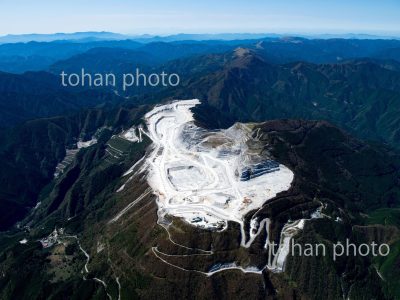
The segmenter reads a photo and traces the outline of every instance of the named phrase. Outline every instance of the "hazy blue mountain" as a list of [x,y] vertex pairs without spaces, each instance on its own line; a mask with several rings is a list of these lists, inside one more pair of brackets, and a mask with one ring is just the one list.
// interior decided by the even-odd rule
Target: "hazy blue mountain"
[[[230,40],[226,39],[204,40],[199,41],[191,40],[191,36],[183,35],[181,40],[163,38],[151,38],[124,40],[94,41],[90,40],[70,41],[37,42],[21,43],[12,43],[0,45],[0,70],[6,72],[21,73],[28,71],[46,70],[50,65],[60,60],[65,60],[94,48],[108,48],[135,49],[153,56],[159,61],[168,61],[194,55],[219,53],[230,50],[236,47],[243,47],[255,50],[258,54],[271,63],[284,63],[296,61],[306,61],[316,63],[331,63],[350,59],[370,57],[374,58],[399,60],[400,40],[371,40],[349,39],[308,39],[297,37],[291,37],[279,38],[273,37],[257,39],[246,39]],[[248,37],[243,34],[243,38]]]
[[5,43],[15,43],[36,41],[39,42],[48,42],[60,40],[78,41],[85,40],[83,41],[94,40],[120,40],[127,39],[128,36],[116,33],[108,32],[76,32],[74,33],[65,33],[43,34],[25,34],[15,35],[11,34],[0,37],[0,44]]
[[282,33],[228,33],[206,34],[186,34],[184,33],[168,35],[158,35],[144,34],[138,35],[114,33],[112,32],[101,32],[90,31],[86,32],[65,33],[43,34],[11,34],[3,36],[0,36],[0,44],[5,43],[14,43],[35,41],[40,42],[47,42],[61,40],[65,40],[72,41],[77,43],[98,40],[120,40],[131,39],[145,43],[159,41],[165,42],[190,40],[191,41],[222,40],[226,41],[241,40],[252,40],[270,38],[282,38],[294,36],[310,39],[378,39],[384,40],[395,39],[400,39],[399,35],[380,35],[353,33],[333,34],[304,34],[292,32]]
[[374,57],[382,59],[397,59],[392,53],[392,49],[400,47],[400,40],[371,40],[337,39],[308,39],[296,37],[288,37],[273,41],[261,41],[248,48],[250,48],[254,50],[265,59],[272,63],[285,63],[297,61],[305,61],[315,63],[332,63],[350,59]]
[[117,47],[127,49],[134,49],[142,46],[142,44],[131,40],[126,40],[122,41],[88,41],[83,43],[77,43],[66,41],[42,42],[37,42],[6,44],[0,45],[0,70],[5,72],[20,73],[28,71],[34,71],[45,70],[52,64],[59,60],[65,59],[77,54],[82,53],[94,48],[101,47]]
[[[236,46],[222,43],[175,42],[171,43],[159,42],[154,42],[130,49],[121,45],[118,47],[102,47],[95,48],[83,53],[75,55],[64,60],[58,61],[48,68],[53,72],[58,73],[62,70],[71,71],[79,71],[83,68],[91,72],[103,72],[116,71],[121,74],[121,70],[129,71],[129,67],[135,66],[155,66],[168,61],[174,60],[179,58],[190,57],[207,53],[221,53],[232,49]],[[130,68],[131,71],[136,68]]]

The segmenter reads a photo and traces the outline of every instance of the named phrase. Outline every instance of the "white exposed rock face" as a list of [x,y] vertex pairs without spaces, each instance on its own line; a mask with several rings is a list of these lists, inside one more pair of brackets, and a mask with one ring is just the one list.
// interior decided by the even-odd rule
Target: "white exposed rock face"
[[97,139],[96,138],[92,138],[91,140],[84,142],[80,140],[77,143],[77,147],[78,149],[85,148],[86,148],[97,143]]
[[[141,129],[136,130],[136,127],[133,127],[129,129],[121,134],[120,136],[125,139],[131,142],[141,142]],[[139,137],[137,134],[137,130],[139,132]]]
[[291,170],[282,165],[278,165],[274,168],[251,177],[243,179],[241,175],[246,168],[263,162],[259,150],[251,144],[256,142],[250,137],[251,130],[248,126],[239,123],[226,130],[208,131],[198,127],[193,122],[193,117],[190,109],[201,102],[194,100],[178,101],[173,103],[156,107],[145,116],[150,136],[156,146],[147,160],[150,167],[148,179],[150,185],[158,196],[159,216],[162,217],[167,214],[182,218],[187,222],[195,226],[211,229],[224,230],[229,220],[239,223],[243,228],[243,218],[250,211],[260,208],[264,202],[274,197],[278,193],[289,189],[294,176]]

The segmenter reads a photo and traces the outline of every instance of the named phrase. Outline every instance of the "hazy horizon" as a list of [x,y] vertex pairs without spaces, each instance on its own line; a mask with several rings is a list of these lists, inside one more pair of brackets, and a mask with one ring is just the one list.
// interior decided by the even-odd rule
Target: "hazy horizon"
[[254,0],[251,4],[240,1],[230,1],[226,0],[216,1],[206,0],[199,2],[191,2],[180,0],[172,0],[167,3],[160,1],[145,2],[122,0],[110,2],[103,0],[90,0],[83,2],[76,0],[65,2],[56,2],[48,0],[33,1],[21,0],[17,2],[5,1],[0,12],[0,35],[15,34],[42,34],[96,31],[106,31],[132,35],[145,34],[167,35],[181,33],[194,34],[247,33],[308,34],[343,34],[400,35],[400,19],[397,14],[400,9],[400,2],[392,0],[385,0],[378,2],[370,0],[365,1],[355,0],[351,1],[339,0],[334,1],[300,0],[295,1],[285,0],[278,3],[270,1]]
[[394,32],[345,32],[347,31],[339,32],[187,32],[165,33],[141,33],[133,34],[108,31],[90,31],[60,32],[42,32],[44,33],[31,32],[12,34],[0,34],[0,38],[5,38],[8,36],[38,36],[49,36],[64,35],[73,37],[74,35],[81,34],[88,34],[93,33],[93,35],[102,33],[120,35],[127,38],[143,38],[147,37],[150,38],[159,37],[161,38],[173,36],[186,35],[213,36],[225,36],[232,35],[234,39],[240,39],[236,36],[243,36],[244,39],[250,38],[260,38],[258,36],[272,37],[276,35],[278,37],[298,37],[314,39],[315,38],[331,38],[329,36],[341,38],[351,38],[351,37],[363,39],[364,36],[367,40],[370,36],[372,39],[377,38],[381,38],[385,39],[389,38],[400,39],[400,33]]

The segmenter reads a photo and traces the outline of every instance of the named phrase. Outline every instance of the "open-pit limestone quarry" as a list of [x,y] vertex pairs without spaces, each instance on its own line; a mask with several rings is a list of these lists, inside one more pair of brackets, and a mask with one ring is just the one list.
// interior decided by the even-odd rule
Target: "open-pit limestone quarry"
[[190,109],[201,102],[198,100],[187,100],[156,107],[145,116],[150,136],[154,143],[154,149],[148,158],[148,162],[151,167],[148,180],[158,197],[159,214],[161,218],[166,214],[182,218],[190,224],[207,229],[223,230],[227,225],[227,221],[233,221],[243,225],[243,217],[250,211],[260,208],[264,202],[289,188],[293,179],[293,174],[291,170],[261,154],[261,149],[258,142],[250,137],[251,129],[248,125],[238,123],[226,130],[208,131],[195,125]]
[[[158,214],[158,223],[166,229],[171,239],[168,227],[171,223],[169,216],[180,218],[190,225],[204,230],[223,231],[228,228],[228,222],[235,222],[240,225],[241,235],[240,247],[249,248],[264,229],[266,233],[264,248],[269,257],[266,266],[240,266],[233,262],[219,263],[206,272],[197,270],[183,270],[200,272],[208,276],[227,269],[238,269],[244,272],[261,274],[265,268],[275,272],[283,272],[286,259],[290,251],[290,241],[297,232],[303,229],[306,219],[290,220],[282,229],[278,246],[272,241],[269,233],[271,221],[269,218],[260,218],[256,213],[262,209],[264,203],[290,188],[295,175],[290,169],[271,158],[265,148],[265,144],[259,140],[255,124],[236,123],[228,129],[208,130],[200,127],[196,124],[191,109],[201,102],[196,99],[175,101],[171,103],[157,106],[145,115],[146,128],[141,127],[133,127],[119,136],[133,142],[142,142],[142,135],[147,135],[153,142],[146,156],[136,162],[124,176],[131,174],[139,166],[138,173],[146,173],[148,182],[151,188],[121,211],[110,223],[117,221],[125,212],[151,192],[157,196]],[[165,260],[161,255],[169,255],[159,251],[157,247],[153,247],[153,254],[169,265],[183,269]],[[201,251],[205,255],[212,255],[213,251],[207,251],[200,249],[192,249]],[[310,218],[320,218],[319,210]],[[119,188],[118,192],[124,189],[125,184]],[[176,245],[188,248],[171,240]],[[248,227],[244,222],[249,222]],[[132,179],[132,174],[128,181]]]

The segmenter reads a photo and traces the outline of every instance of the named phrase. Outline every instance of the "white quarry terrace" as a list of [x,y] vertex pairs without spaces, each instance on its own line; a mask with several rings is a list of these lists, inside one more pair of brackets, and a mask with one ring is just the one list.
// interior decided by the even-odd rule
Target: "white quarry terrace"
[[77,142],[76,147],[77,148],[71,149],[66,149],[66,155],[63,160],[59,163],[57,164],[55,174],[54,172],[54,177],[56,178],[61,175],[68,166],[72,163],[74,159],[76,154],[78,153],[80,149],[89,147],[97,143],[97,139],[93,136],[92,139],[88,141],[82,141],[81,139]]
[[[244,216],[250,211],[259,209],[265,202],[274,197],[278,193],[289,189],[294,177],[293,172],[283,165],[273,161],[261,153],[262,148],[259,142],[251,137],[251,125],[237,123],[228,129],[212,131],[208,131],[195,125],[191,109],[201,101],[196,99],[177,101],[169,104],[156,107],[145,116],[150,137],[154,143],[154,149],[147,159],[149,169],[148,182],[158,197],[159,216],[161,223],[165,215],[170,215],[181,218],[192,225],[206,229],[224,230],[230,220],[239,223],[243,229]],[[250,245],[243,236],[242,246]],[[257,220],[252,220],[254,227],[258,227]]]

